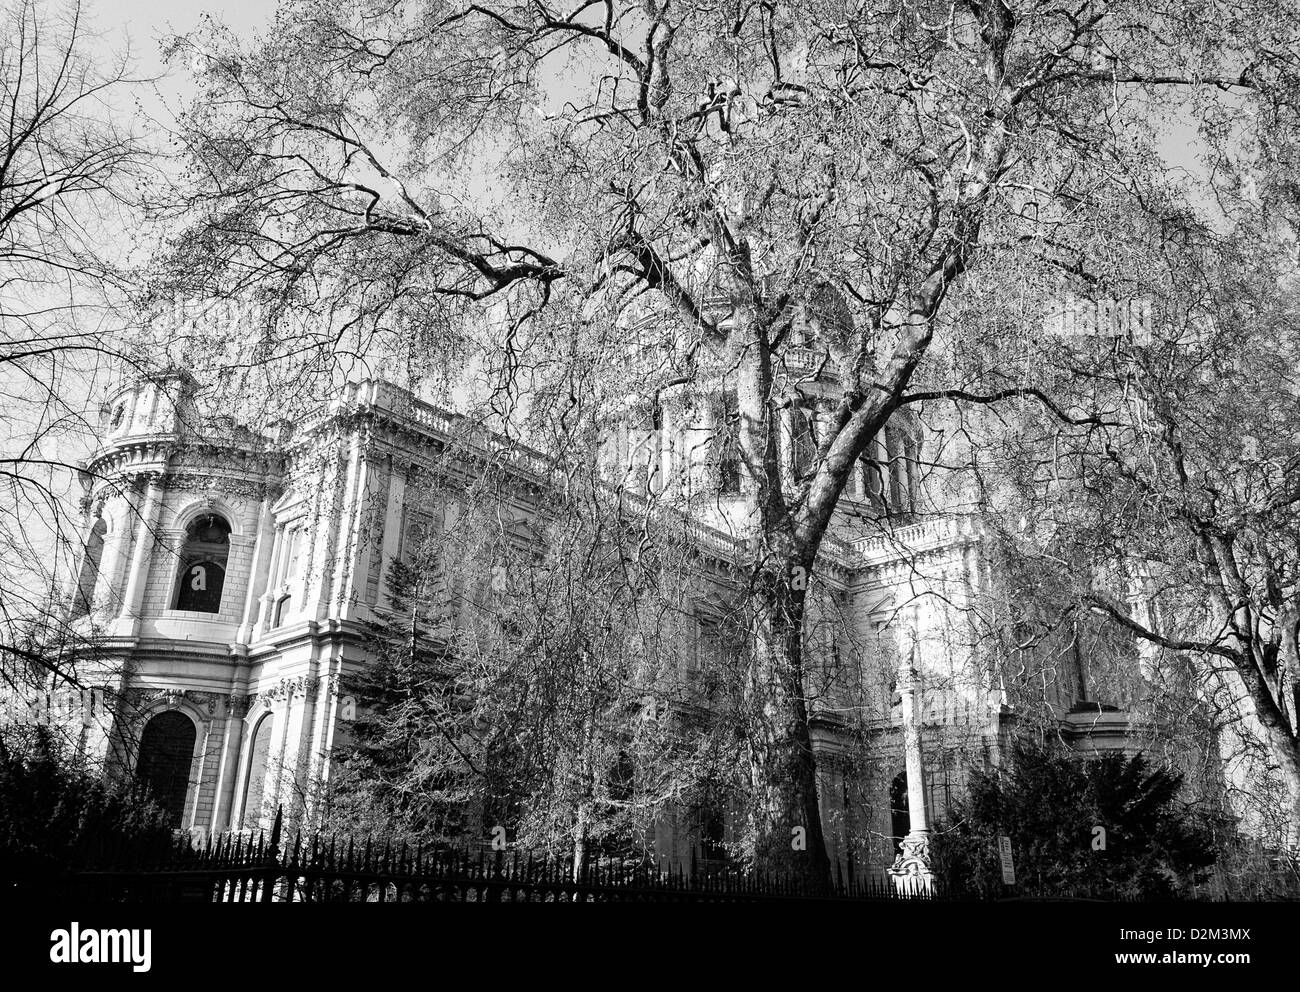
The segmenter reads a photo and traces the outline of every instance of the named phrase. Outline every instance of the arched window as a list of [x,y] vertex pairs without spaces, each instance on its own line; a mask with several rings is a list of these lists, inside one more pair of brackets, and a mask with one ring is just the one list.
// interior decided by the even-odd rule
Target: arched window
[[904,451],[906,470],[906,496],[908,512],[915,513],[917,509],[918,483],[920,472],[920,442],[915,436],[909,436],[905,439]]
[[633,798],[635,779],[635,768],[631,758],[626,751],[620,751],[617,761],[609,771],[606,782],[609,798],[616,802],[628,802]]
[[425,515],[412,512],[408,514],[402,539],[401,561],[411,567],[417,567],[421,562],[422,554],[429,536],[429,518]]
[[222,593],[229,551],[230,526],[220,515],[208,514],[199,517],[188,527],[185,541],[180,553],[180,573],[174,609],[216,614],[220,612]]
[[793,474],[796,480],[801,480],[812,474],[815,469],[818,446],[818,439],[816,433],[816,425],[811,411],[796,407],[791,410],[792,418],[791,461]]
[[259,721],[251,738],[250,755],[245,784],[241,825],[241,829],[256,829],[260,823],[267,772],[273,722],[270,714],[266,714]]
[[149,720],[142,733],[136,778],[147,787],[153,799],[166,812],[174,826],[180,826],[184,813],[196,739],[196,728],[191,719],[181,712],[172,710],[160,713]]
[[884,487],[882,466],[874,456],[876,442],[874,438],[870,444],[869,451],[861,456],[858,463],[862,474],[862,489],[863,495],[878,511],[884,508]]
[[908,785],[906,772],[902,771],[892,780],[890,788],[891,836],[896,854],[900,853],[902,842],[911,829],[908,796]]
[[657,395],[653,402],[650,415],[650,435],[647,445],[648,465],[646,483],[646,493],[657,494],[662,491],[663,481],[662,468],[664,437],[664,409]]
[[107,531],[107,522],[102,517],[97,519],[86,542],[74,604],[74,615],[83,615],[89,613],[93,605],[95,590],[100,570],[104,544],[104,536]]
[[738,396],[735,390],[725,390],[720,394],[714,397],[712,407],[713,444],[716,458],[718,491],[719,495],[738,495],[741,491],[741,479],[742,465],[740,443],[740,422]]
[[905,457],[903,450],[901,432],[896,428],[887,424],[885,430],[885,439],[887,464],[885,469],[887,482],[885,493],[888,506],[891,511],[897,513],[907,512],[904,503]]

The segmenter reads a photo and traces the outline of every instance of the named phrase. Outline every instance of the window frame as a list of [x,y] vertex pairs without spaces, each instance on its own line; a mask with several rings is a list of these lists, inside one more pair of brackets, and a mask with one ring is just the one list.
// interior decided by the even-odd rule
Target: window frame
[[[186,524],[177,556],[178,562],[170,598],[171,609],[178,612],[197,613],[215,617],[219,617],[226,602],[226,582],[232,547],[233,527],[225,514],[214,510],[198,514]],[[197,609],[193,604],[183,605],[183,600],[190,578],[191,570],[201,564],[216,565],[220,570],[220,589],[216,597],[215,609]],[[225,530],[225,542],[208,542],[196,540],[193,535],[205,521],[219,521]]]

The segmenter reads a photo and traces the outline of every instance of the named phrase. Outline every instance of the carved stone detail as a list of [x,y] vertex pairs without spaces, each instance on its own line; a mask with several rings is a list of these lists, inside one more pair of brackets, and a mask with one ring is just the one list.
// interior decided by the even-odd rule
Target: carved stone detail
[[892,876],[918,876],[931,874],[931,858],[929,840],[927,836],[908,836],[901,841],[901,849],[893,865],[887,870]]
[[203,713],[208,720],[216,717],[221,709],[225,697],[219,694],[195,690],[170,688],[136,689],[128,693],[129,701],[139,708],[144,708],[162,700],[168,708],[174,709],[179,708],[182,702],[188,703]]
[[895,888],[900,895],[918,897],[929,896],[934,890],[934,877],[931,867],[931,855],[928,835],[909,835],[901,841],[901,850],[894,863],[887,871],[893,879]]
[[320,680],[313,677],[299,676],[294,678],[281,678],[270,688],[259,694],[263,698],[274,701],[295,698],[302,698],[316,691]]

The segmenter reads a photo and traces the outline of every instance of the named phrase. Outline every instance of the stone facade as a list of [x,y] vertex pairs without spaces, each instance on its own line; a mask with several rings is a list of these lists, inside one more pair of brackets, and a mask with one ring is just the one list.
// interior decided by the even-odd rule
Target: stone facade
[[[465,436],[460,419],[383,382],[350,383],[325,416],[277,439],[256,436],[230,423],[198,422],[189,379],[180,374],[135,383],[120,390],[105,407],[103,443],[86,464],[88,553],[77,591],[100,650],[91,679],[115,692],[117,713],[94,744],[116,769],[135,768],[144,729],[162,711],[179,711],[195,725],[180,825],[192,830],[219,831],[260,827],[275,804],[300,802],[326,775],[340,720],[339,677],[368,661],[363,628],[386,599],[389,565],[404,555],[413,526],[425,526],[433,511],[408,499],[409,481],[453,435]],[[1016,701],[985,658],[963,612],[990,582],[978,519],[963,515],[913,512],[920,436],[917,423],[900,414],[877,453],[889,476],[855,475],[819,562],[850,629],[825,645],[862,716],[850,728],[832,694],[812,710],[829,846],[842,871],[883,873],[898,856],[898,811],[890,787],[910,765],[909,806],[932,819],[959,793],[969,768],[995,762]],[[648,493],[674,484],[702,486],[710,466],[690,460],[691,432],[709,430],[708,411],[670,396],[656,419],[632,417],[612,456]],[[739,501],[721,498],[700,509],[700,545],[723,559],[738,552]],[[699,853],[699,837],[684,815],[667,817],[658,832],[658,852],[673,863]],[[534,451],[484,436],[476,439],[522,479],[545,478],[547,460]],[[916,751],[907,760],[897,662],[916,665]],[[894,501],[898,512],[884,532],[857,523],[853,510]],[[191,593],[213,597],[213,610],[177,608]],[[1110,745],[1124,746],[1126,721],[1108,718]],[[894,648],[866,653],[853,645],[887,642]],[[216,548],[198,565],[192,547]],[[207,585],[223,569],[219,598]],[[874,760],[862,765],[863,744]]]

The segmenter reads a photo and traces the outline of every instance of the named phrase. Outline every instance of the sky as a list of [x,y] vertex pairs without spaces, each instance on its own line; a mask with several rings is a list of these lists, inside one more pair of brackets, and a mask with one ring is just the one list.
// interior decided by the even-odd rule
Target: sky
[[[180,108],[194,89],[182,71],[168,73],[161,59],[159,41],[165,34],[192,30],[206,12],[246,37],[270,24],[276,3],[227,0],[83,0],[83,27],[97,40],[85,47],[90,55],[105,65],[129,49],[134,77],[160,77],[154,87],[136,93],[146,115],[166,120],[166,107]],[[51,409],[71,426],[80,422],[81,406],[92,420],[98,403],[118,374],[91,358],[89,366],[72,357],[48,370],[66,407],[52,406],[42,399],[44,384],[12,363],[0,370],[0,401],[4,403],[0,426],[0,454],[7,456],[22,452],[33,437],[46,437],[39,455],[67,464],[83,459],[94,443],[81,429],[50,430]],[[6,489],[3,525],[22,535],[0,559],[0,592],[11,601],[24,595],[39,599],[51,578],[59,579],[72,550],[55,539],[77,515],[81,489],[72,472],[51,466],[43,471],[34,467],[30,474],[61,497],[63,518],[57,518],[32,490]],[[130,216],[124,214],[113,218],[97,238],[125,246],[136,241]],[[68,9],[67,0],[36,0],[37,14]],[[79,308],[77,320],[88,331],[97,331],[93,307]],[[113,101],[115,109],[129,111],[121,97]],[[9,584],[17,569],[17,593]],[[148,132],[148,124],[141,120],[137,127]]]
[[[171,70],[161,59],[160,42],[166,36],[195,29],[206,15],[214,18],[246,40],[270,27],[277,7],[275,0],[83,0],[85,14],[97,39],[91,49],[94,56],[106,63],[129,48],[135,76],[156,81],[137,95],[143,112],[138,125],[147,132],[159,130],[146,122],[152,117],[165,127],[173,111],[181,109],[194,94],[195,86],[181,66]],[[1190,150],[1197,136],[1191,123],[1171,121],[1165,128],[1165,156],[1168,164],[1200,171]],[[138,232],[123,230],[115,242],[127,246],[138,238]],[[64,7],[69,0],[35,0],[40,8]],[[99,397],[90,397],[92,410]],[[74,458],[82,452],[65,452]],[[6,391],[0,382],[0,396]],[[106,387],[100,382],[95,390]]]
[[129,40],[143,72],[150,76],[163,70],[163,64],[158,54],[158,37],[169,32],[183,32],[194,28],[205,14],[213,16],[239,34],[257,33],[271,22],[276,5],[273,0],[112,0],[90,0],[89,10],[98,28],[105,33],[104,41],[119,50],[123,41]]
[[179,108],[193,91],[193,85],[181,68],[169,69],[161,57],[160,40],[168,35],[188,32],[198,26],[204,16],[211,16],[242,37],[250,37],[266,29],[272,21],[277,4],[273,0],[119,0],[82,0],[100,39],[96,48],[104,60],[129,50],[136,76],[157,81],[141,98],[146,114],[152,117],[166,119],[166,108]]

